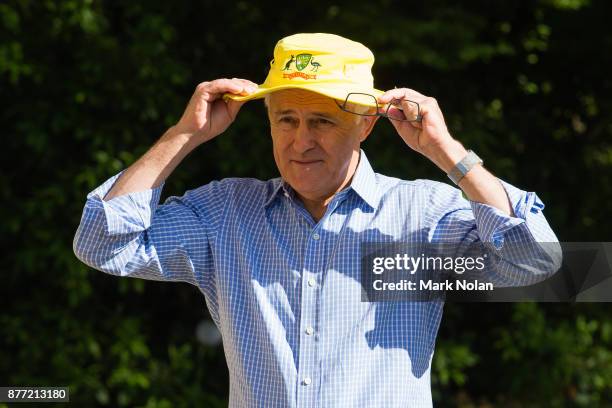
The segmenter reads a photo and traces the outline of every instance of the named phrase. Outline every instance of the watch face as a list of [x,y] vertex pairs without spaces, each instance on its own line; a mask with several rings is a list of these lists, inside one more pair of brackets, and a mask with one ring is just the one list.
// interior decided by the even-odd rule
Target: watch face
[[462,160],[457,163],[453,169],[448,173],[448,177],[457,185],[461,179],[477,164],[482,164],[483,162],[472,150],[468,150],[466,156]]

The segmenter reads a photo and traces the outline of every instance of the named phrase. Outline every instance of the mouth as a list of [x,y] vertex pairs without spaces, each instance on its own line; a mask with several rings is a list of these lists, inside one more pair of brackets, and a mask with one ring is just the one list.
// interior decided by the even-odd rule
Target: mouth
[[301,166],[309,166],[314,165],[319,163],[323,163],[323,160],[290,160],[291,163]]

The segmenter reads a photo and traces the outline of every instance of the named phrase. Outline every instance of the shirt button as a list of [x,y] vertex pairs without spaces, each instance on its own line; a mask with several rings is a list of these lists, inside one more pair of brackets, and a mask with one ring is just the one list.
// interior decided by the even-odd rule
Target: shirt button
[[312,236],[312,237],[314,240],[318,240],[320,239],[320,235],[318,233],[314,233]]
[[310,326],[305,329],[305,333],[308,335],[312,335],[314,333],[314,329]]
[[305,377],[303,380],[303,384],[307,386],[311,384],[312,381],[310,377]]
[[309,278],[308,280],[308,284],[310,287],[314,287],[316,284],[316,280],[313,278]]

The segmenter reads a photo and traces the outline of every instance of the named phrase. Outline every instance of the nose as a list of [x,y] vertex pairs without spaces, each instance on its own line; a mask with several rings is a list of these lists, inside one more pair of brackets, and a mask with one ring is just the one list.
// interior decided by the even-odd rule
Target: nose
[[297,153],[302,154],[312,149],[316,146],[316,141],[314,136],[310,129],[305,121],[301,121],[295,133],[293,144],[293,148]]

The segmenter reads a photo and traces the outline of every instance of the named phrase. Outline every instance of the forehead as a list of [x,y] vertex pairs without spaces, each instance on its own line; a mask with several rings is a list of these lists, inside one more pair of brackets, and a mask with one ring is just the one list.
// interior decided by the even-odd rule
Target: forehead
[[293,110],[298,111],[310,111],[325,112],[340,116],[344,112],[338,106],[334,99],[317,93],[300,89],[287,89],[274,92],[270,94],[269,103],[272,112]]

